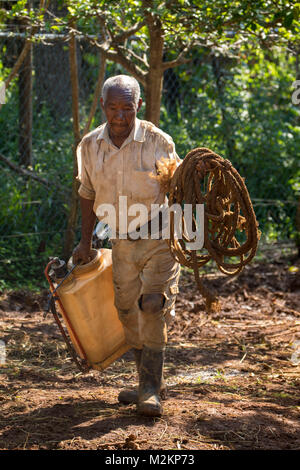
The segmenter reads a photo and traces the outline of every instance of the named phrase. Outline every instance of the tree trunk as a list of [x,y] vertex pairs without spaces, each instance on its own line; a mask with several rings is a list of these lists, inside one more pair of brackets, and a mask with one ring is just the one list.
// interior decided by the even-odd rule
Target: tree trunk
[[[298,250],[298,256],[300,259],[300,199],[299,197],[297,208],[295,223],[296,232],[296,246]],[[296,57],[296,80],[300,80],[300,48],[297,52]]]
[[159,127],[160,115],[161,101],[162,91],[163,77],[162,72],[158,70],[156,71],[151,70],[148,74],[146,80],[145,99],[146,103],[145,114],[145,120],[149,121]]
[[146,77],[145,96],[146,104],[145,119],[158,126],[159,124],[162,92],[163,80],[163,51],[164,41],[161,20],[150,13],[146,13],[146,22],[148,27],[150,39],[149,70]]

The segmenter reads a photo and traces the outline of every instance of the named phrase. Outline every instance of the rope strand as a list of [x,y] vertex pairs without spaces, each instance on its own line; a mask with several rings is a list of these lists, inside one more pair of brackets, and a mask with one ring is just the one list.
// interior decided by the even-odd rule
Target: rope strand
[[[237,275],[252,260],[256,252],[260,235],[256,218],[247,188],[243,179],[229,161],[207,148],[196,148],[188,153],[169,181],[169,205],[178,204],[192,204],[193,210],[196,208],[196,204],[204,204],[204,248],[207,254],[187,249],[185,243],[193,241],[185,237],[179,240],[175,238],[174,217],[172,211],[170,219],[170,237],[168,241],[170,249],[174,257],[180,264],[193,269],[196,282],[199,290],[206,300],[206,309],[210,311],[220,309],[216,294],[204,286],[199,274],[199,269],[211,260],[215,261],[220,271],[227,275]],[[239,242],[237,238],[237,230],[244,234],[247,239],[243,242]],[[193,226],[197,228],[196,221],[193,215]],[[230,262],[226,261],[227,257],[231,258]],[[234,258],[238,258],[237,262]]]

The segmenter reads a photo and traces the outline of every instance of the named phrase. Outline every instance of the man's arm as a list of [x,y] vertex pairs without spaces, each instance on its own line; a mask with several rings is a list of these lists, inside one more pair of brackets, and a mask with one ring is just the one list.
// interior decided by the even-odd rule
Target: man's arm
[[93,210],[94,200],[85,199],[80,196],[80,204],[82,220],[81,236],[81,240],[73,252],[73,263],[78,263],[76,262],[81,261],[84,263],[88,263],[91,259],[92,240],[92,236],[96,218],[96,216]]

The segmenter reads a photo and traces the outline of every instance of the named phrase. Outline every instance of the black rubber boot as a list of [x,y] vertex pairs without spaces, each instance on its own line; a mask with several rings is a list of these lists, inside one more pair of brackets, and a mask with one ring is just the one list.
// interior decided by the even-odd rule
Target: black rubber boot
[[[138,390],[136,389],[124,389],[119,393],[118,397],[118,401],[123,404],[137,404],[138,402]],[[136,367],[137,365],[138,376],[139,374],[139,370],[141,361],[142,351],[142,350],[137,349],[133,349],[135,357]],[[165,382],[164,377],[162,377],[162,381],[160,391],[160,396],[161,400],[165,400],[167,396],[167,386]]]
[[139,390],[138,395],[137,411],[140,415],[156,417],[162,415],[162,407],[160,397],[160,391],[162,383],[164,356],[164,351],[156,351],[144,346],[141,359],[140,370]]

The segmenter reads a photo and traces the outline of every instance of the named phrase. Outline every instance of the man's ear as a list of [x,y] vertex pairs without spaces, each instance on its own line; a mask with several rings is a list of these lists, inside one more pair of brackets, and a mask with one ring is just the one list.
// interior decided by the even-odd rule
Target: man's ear
[[138,102],[137,111],[137,113],[140,109],[143,101],[142,102],[142,98],[140,98]]
[[100,104],[103,111],[104,109],[104,102],[102,96],[100,99]]

